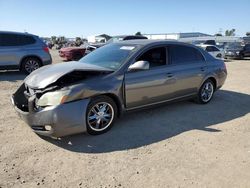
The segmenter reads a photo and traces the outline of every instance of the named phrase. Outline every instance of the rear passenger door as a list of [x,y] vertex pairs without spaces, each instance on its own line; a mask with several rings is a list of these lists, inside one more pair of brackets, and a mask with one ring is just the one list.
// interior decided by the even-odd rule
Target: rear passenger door
[[176,44],[178,45],[168,45],[170,60],[170,64],[168,70],[170,71],[168,71],[176,80],[175,86],[173,92],[173,98],[177,98],[196,94],[203,79],[206,74],[207,70],[207,68],[205,60],[203,56],[199,50],[191,46],[185,45],[180,45]]

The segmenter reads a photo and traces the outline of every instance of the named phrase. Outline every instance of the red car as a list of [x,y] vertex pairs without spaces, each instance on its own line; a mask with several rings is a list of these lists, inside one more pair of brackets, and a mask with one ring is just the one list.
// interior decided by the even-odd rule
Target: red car
[[61,57],[66,60],[69,61],[74,60],[78,60],[82,58],[85,54],[86,48],[82,47],[68,47],[64,48],[61,48],[59,51],[59,53],[60,57]]

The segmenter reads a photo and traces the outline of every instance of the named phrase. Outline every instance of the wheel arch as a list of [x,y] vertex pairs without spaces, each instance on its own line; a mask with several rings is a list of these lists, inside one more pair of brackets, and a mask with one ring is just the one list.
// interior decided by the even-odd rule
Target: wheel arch
[[121,99],[120,101],[119,97],[112,93],[102,93],[104,94],[96,95],[93,97],[92,98],[103,96],[106,96],[110,98],[114,101],[116,105],[118,110],[118,114],[117,114],[119,118],[121,116],[123,111]]
[[215,91],[217,88],[217,84],[218,86],[217,79],[215,77],[210,75],[211,76],[208,76],[204,79],[199,88],[200,90],[200,88],[206,81],[210,79],[213,83],[214,85]]

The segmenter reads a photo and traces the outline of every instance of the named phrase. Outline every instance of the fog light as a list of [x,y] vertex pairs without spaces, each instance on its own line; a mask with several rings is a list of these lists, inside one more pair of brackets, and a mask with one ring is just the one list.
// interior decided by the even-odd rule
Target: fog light
[[53,128],[49,125],[45,125],[45,130],[47,131],[49,131]]

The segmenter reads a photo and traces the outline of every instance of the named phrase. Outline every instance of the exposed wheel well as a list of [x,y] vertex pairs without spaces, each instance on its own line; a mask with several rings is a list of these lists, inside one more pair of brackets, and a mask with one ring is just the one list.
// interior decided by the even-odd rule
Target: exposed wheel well
[[33,55],[29,55],[31,56],[26,56],[22,58],[20,62],[19,69],[21,70],[23,66],[23,64],[27,58],[34,58],[38,59],[40,64],[41,64],[42,67],[43,65],[42,61],[40,57]]

